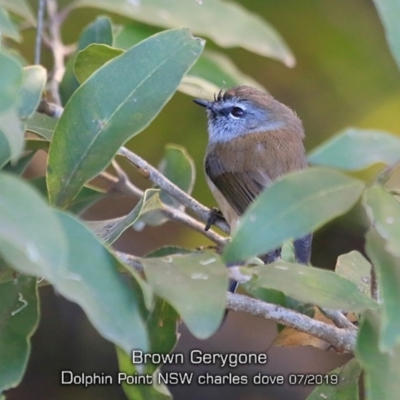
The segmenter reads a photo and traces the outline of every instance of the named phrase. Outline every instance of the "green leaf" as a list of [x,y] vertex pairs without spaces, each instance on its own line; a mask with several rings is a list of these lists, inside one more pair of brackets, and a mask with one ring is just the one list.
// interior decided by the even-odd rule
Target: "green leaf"
[[25,127],[26,131],[32,132],[40,136],[48,141],[51,141],[58,119],[47,116],[47,115],[36,112],[34,112],[32,116],[25,122]]
[[[250,77],[240,72],[230,59],[221,53],[207,51],[203,54],[197,62],[183,79],[178,89],[182,92],[191,96],[203,97],[208,96],[212,97],[222,86],[228,87],[245,84],[263,89],[261,85]],[[99,44],[93,44],[79,52],[76,58],[74,70],[80,85],[93,73],[107,62],[124,52],[123,50]]]
[[[150,340],[150,348],[149,353],[160,355],[165,355],[171,352],[174,348],[178,339],[177,327],[179,322],[179,316],[173,308],[168,303],[158,297],[150,310],[144,310],[143,318],[146,322],[146,325]],[[150,379],[154,384],[135,385],[123,383],[123,389],[128,398],[133,400],[146,399],[167,399],[171,396],[160,393],[160,388],[165,392],[166,388],[157,384],[156,377]],[[141,368],[141,373],[151,376],[154,376],[161,365],[155,364],[149,362],[143,365],[137,365],[132,362],[132,358],[122,351],[117,348],[118,359],[121,372],[131,375],[137,374]]]
[[19,105],[18,113],[20,118],[23,120],[27,119],[32,116],[36,109],[41,99],[44,88],[46,83],[47,75],[46,69],[39,65],[31,66],[23,68],[23,80],[22,87],[20,91],[20,98],[21,102]]
[[240,71],[230,58],[223,54],[215,51],[208,50],[204,52],[197,62],[188,73],[182,82],[179,89],[186,94],[196,97],[211,97],[222,88],[244,85],[255,87],[265,91],[265,88],[249,76]]
[[[348,362],[342,366],[335,369],[327,375],[324,375],[324,379],[329,379],[328,383],[324,383],[316,387],[306,400],[355,400],[359,399],[358,381],[360,376],[361,370],[360,366],[357,360],[353,358]],[[331,382],[338,382],[335,384]]]
[[[196,175],[195,170],[195,165],[193,160],[187,152],[186,149],[181,146],[175,145],[167,145],[165,148],[165,153],[157,169],[167,178],[181,189],[188,194],[191,194],[193,189]],[[175,207],[179,207],[180,203],[178,202],[163,190],[161,190],[160,195],[161,200],[166,204]]]
[[108,45],[111,45],[113,41],[111,20],[107,17],[101,16],[85,27],[80,34],[76,52],[70,56],[66,64],[66,70],[60,85],[60,93],[63,105],[64,103],[65,105],[71,96],[79,86],[79,83],[74,74],[74,66],[77,53],[93,43],[100,43]]
[[393,56],[399,67],[400,67],[400,28],[397,17],[400,13],[400,3],[396,0],[373,0],[379,14],[381,20],[385,29],[386,37],[389,47]]
[[86,223],[96,234],[100,239],[106,243],[111,244],[120,237],[121,234],[138,220],[139,216],[156,209],[160,209],[162,205],[159,199],[159,189],[147,189],[144,193],[141,199],[131,212],[125,216],[108,220],[96,221],[86,221]]
[[23,150],[24,144],[24,132],[23,127],[15,109],[12,108],[0,114],[0,137],[2,137],[1,142],[7,142],[7,147],[5,147],[5,158],[0,159],[0,165],[6,161],[6,162],[11,159],[12,162],[16,162],[20,156]]
[[399,344],[390,350],[390,352],[383,352],[379,350],[379,342],[380,320],[378,312],[368,312],[361,324],[359,331],[355,354],[363,369],[364,373],[364,380],[366,396],[366,400],[374,400],[378,399],[393,400],[397,400],[400,392],[400,346]]
[[[102,190],[98,188],[87,185],[81,189],[81,191],[77,197],[69,204],[68,210],[76,214],[80,215],[85,211],[91,206],[105,197],[106,193]],[[46,181],[45,177],[38,177],[29,181],[32,186],[34,187],[46,198],[48,197]]]
[[352,251],[350,252],[339,256],[337,262],[335,269],[335,272],[339,275],[353,282],[357,285],[359,291],[367,296],[371,296],[370,288],[371,280],[371,264],[365,258],[362,254],[357,251]]
[[398,317],[398,307],[400,300],[400,258],[394,256],[387,251],[385,241],[374,227],[366,234],[366,251],[372,262],[375,268],[378,284],[381,301],[382,312],[379,345],[384,352],[390,350],[400,341],[400,320]]
[[5,134],[0,130],[0,169],[4,167],[3,166],[7,164],[10,159],[11,155],[11,151],[9,143],[7,138]]
[[114,27],[114,31],[117,31],[115,35],[113,45],[118,48],[126,50],[151,36],[157,33],[160,30],[151,25],[143,24],[136,22],[133,23],[127,23],[121,26]]
[[140,260],[144,267],[147,280],[156,294],[171,304],[178,312],[192,334],[198,338],[203,339],[210,337],[219,327],[223,318],[226,302],[226,293],[228,282],[226,268],[218,255],[209,253],[197,253],[189,255],[173,255],[160,258],[144,258]]
[[313,231],[332,219],[346,212],[355,204],[365,186],[361,181],[348,177],[333,170],[318,168],[311,168],[298,172],[289,174],[275,182],[260,195],[249,208],[243,216],[239,225],[232,235],[232,241],[225,247],[223,258],[229,263],[244,260],[252,256],[263,254],[280,246],[286,240],[299,238]]
[[[179,87],[180,91],[194,97],[211,97],[223,87],[231,87],[241,85],[246,85],[259,88],[265,90],[259,83],[238,69],[231,59],[221,52],[206,50],[184,78]],[[149,36],[155,33],[156,28],[136,23],[124,25],[115,38],[114,46],[122,49],[126,49],[145,39]]]
[[0,256],[0,283],[2,283],[10,281],[14,279],[16,274],[14,269],[12,269]]
[[176,0],[167,4],[162,0],[143,0],[133,3],[128,0],[116,0],[112,2],[105,0],[75,0],[74,7],[92,7],[99,8],[150,24],[174,29],[178,26],[187,26],[193,33],[211,38],[214,42],[223,47],[235,47],[239,46],[258,54],[279,60],[291,67],[295,62],[294,57],[281,37],[271,25],[257,15],[250,12],[239,4],[217,0],[204,0],[198,1]]
[[[90,227],[97,235],[100,238],[107,243],[111,244],[116,241],[125,230],[138,222],[140,218],[145,219],[148,214],[152,214],[152,211],[161,210],[163,205],[162,204],[159,197],[159,189],[147,189],[144,193],[139,202],[130,213],[125,216],[107,220],[95,221],[88,221],[87,223]],[[146,221],[149,223],[152,221],[150,217],[150,221]]]
[[96,20],[88,25],[82,32],[79,39],[78,46],[78,50],[82,50],[92,43],[98,43],[112,45],[113,40],[112,27],[110,18],[103,16],[98,16]]
[[256,298],[268,303],[280,305],[286,307],[288,307],[285,294],[281,291],[276,290],[272,289],[267,289],[256,286],[248,285],[245,287],[247,292]]
[[[204,43],[192,37],[187,29],[178,29],[158,34],[139,44],[120,56],[115,58],[98,70],[78,89],[66,107],[59,121],[50,147],[48,166],[48,187],[51,202],[65,207],[79,191],[84,184],[104,169],[110,162],[121,145],[133,136],[141,131],[150,123],[173,94],[183,76],[201,53]],[[93,102],[95,96],[97,101]],[[132,70],[136,71],[133,75]],[[98,93],[102,94],[99,98]]]
[[103,44],[91,44],[84,49],[80,51],[77,55],[75,60],[74,69],[76,77],[80,84],[87,80],[95,71],[101,67],[106,63],[116,57],[124,53],[124,51],[119,49],[114,48]]
[[3,113],[13,107],[19,98],[18,93],[20,89],[22,82],[23,77],[21,65],[19,63],[14,57],[0,50],[0,63],[1,67],[0,82],[0,114]]
[[348,128],[333,137],[316,148],[308,155],[308,159],[311,164],[316,164],[329,166],[352,171],[366,168],[373,164],[380,162],[387,164],[391,164],[400,160],[400,138],[387,132],[375,130],[365,130],[353,128]]
[[34,15],[31,8],[28,3],[24,0],[0,0],[0,6],[2,6],[9,11],[23,18],[33,26],[37,25],[36,24],[35,16]]
[[0,284],[0,389],[0,393],[8,389],[16,387],[21,381],[26,369],[31,349],[30,339],[37,327],[39,316],[39,310],[36,286],[36,278],[20,275],[16,279]]
[[287,263],[279,260],[278,262],[264,266],[255,267],[251,269],[255,276],[253,279],[243,285],[245,289],[251,292],[258,288],[274,289],[282,292],[294,299],[302,302],[314,304],[320,307],[334,310],[351,311],[362,311],[369,308],[377,307],[376,303],[360,292],[354,283],[330,271],[304,265]]
[[175,246],[164,246],[152,251],[147,254],[146,255],[147,258],[153,257],[162,257],[174,254],[191,254],[192,250],[181,247]]
[[0,177],[1,196],[0,209],[0,253],[5,260],[18,271],[40,277],[44,275],[51,276],[53,272],[64,268],[67,255],[67,245],[64,233],[59,221],[40,195],[29,185],[13,175],[2,173]]
[[106,197],[106,192],[103,190],[89,185],[85,185],[82,189],[78,195],[71,203],[68,208],[68,210],[78,215],[82,214],[89,208],[93,205]]
[[400,257],[400,203],[382,187],[374,186],[366,190],[363,197],[363,204],[372,225],[376,228],[380,235],[386,241],[385,246],[386,250],[396,256]]
[[18,31],[18,30],[10,18],[9,14],[8,13],[5,9],[0,6],[0,31],[4,36],[9,37],[18,42],[22,41],[21,40],[21,37]]
[[[159,164],[158,169],[162,174],[186,193],[191,194],[192,192],[195,180],[195,168],[194,161],[183,147],[176,145],[167,145],[165,148],[165,152],[163,158]],[[168,206],[179,209],[183,211],[185,207],[166,192],[166,191],[161,190],[159,195],[160,201]],[[141,218],[138,222],[149,223],[149,217],[152,218],[156,214],[152,226],[161,224],[169,220],[162,215],[160,215],[160,211],[156,211],[146,215],[145,218]],[[138,228],[136,224],[136,229]]]
[[130,357],[120,349],[116,348],[117,352],[119,366],[121,379],[131,376],[137,376],[137,379],[146,379],[146,383],[127,384],[124,380],[122,383],[122,387],[126,396],[130,400],[166,400],[171,399],[170,395],[162,393],[155,388],[156,379],[153,374],[146,373],[139,376],[136,366],[132,362]]
[[26,138],[25,145],[25,150],[27,151],[31,151],[35,152],[39,150],[43,150],[47,152],[50,144],[48,141],[40,139],[30,138]]
[[143,320],[141,318],[136,296],[141,294],[133,292],[117,271],[119,262],[82,223],[68,214],[58,211],[57,215],[67,236],[69,249],[66,268],[53,277],[49,279],[59,293],[68,299],[80,305],[92,323],[100,333],[104,337],[122,348],[125,352],[130,353],[133,349],[148,350],[148,339]]
[[30,151],[23,155],[17,162],[18,163],[9,163],[5,166],[3,170],[6,172],[12,173],[16,175],[20,176],[23,174],[35,155],[35,151]]

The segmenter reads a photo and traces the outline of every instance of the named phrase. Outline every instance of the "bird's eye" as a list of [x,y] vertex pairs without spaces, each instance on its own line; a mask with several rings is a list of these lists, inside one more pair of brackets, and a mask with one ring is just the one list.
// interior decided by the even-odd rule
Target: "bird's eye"
[[238,118],[242,117],[244,114],[244,110],[242,108],[238,107],[232,107],[231,111],[230,112],[230,113],[233,117]]

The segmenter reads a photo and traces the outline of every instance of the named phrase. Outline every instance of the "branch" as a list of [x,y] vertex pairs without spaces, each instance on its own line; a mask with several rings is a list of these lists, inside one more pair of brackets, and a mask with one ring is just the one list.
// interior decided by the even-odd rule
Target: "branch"
[[304,332],[325,341],[338,349],[342,349],[348,352],[352,352],[355,347],[357,331],[353,329],[341,329],[334,326],[313,319],[307,316],[281,306],[268,303],[242,295],[228,292],[228,299],[227,308],[231,310],[245,312],[252,315],[272,320],[276,322],[293,328],[299,331]]
[[38,66],[41,62],[41,49],[43,30],[43,23],[44,15],[45,1],[47,0],[39,0],[37,15],[37,28],[35,42],[35,58],[34,63]]
[[[182,204],[192,210],[202,221],[207,222],[210,215],[210,210],[198,202],[174,184],[170,181],[154,167],[152,166],[140,157],[126,148],[125,147],[121,147],[118,154],[124,157],[137,168],[142,171],[142,173],[159,187],[164,190]],[[219,227],[224,233],[229,233],[229,226],[224,222],[220,221],[216,221],[215,225]]]
[[338,311],[334,311],[325,309],[321,309],[324,315],[334,322],[337,327],[347,329],[353,330],[357,330],[357,329],[346,317],[342,312]]
[[[124,156],[135,166],[141,171],[143,175],[175,198],[182,204],[193,210],[205,223],[208,219],[210,214],[210,210],[198,202],[189,195],[183,191],[161,174],[157,169],[153,167],[144,160],[124,147],[120,147],[119,154]],[[227,239],[212,230],[204,231],[204,225],[184,212],[164,204],[162,211],[167,218],[183,224],[202,234],[216,244],[221,248],[226,244]],[[135,186],[130,180],[128,176],[118,163],[114,162],[112,163],[119,177],[115,177],[104,170],[99,176],[103,180],[112,184],[111,191],[127,194],[131,194],[141,198],[143,191]],[[47,101],[43,98],[36,110],[51,117],[60,118],[63,108]],[[217,221],[216,225],[225,232],[229,232],[229,228],[227,224],[221,221]]]
[[370,288],[371,298],[376,301],[379,302],[379,291],[376,273],[374,265],[371,265],[371,269],[370,273],[371,281]]
[[57,105],[61,105],[61,101],[59,91],[59,85],[65,72],[65,67],[64,58],[69,50],[63,43],[61,37],[61,25],[63,20],[57,12],[57,0],[47,0],[47,11],[49,19],[49,44],[53,54],[54,64],[52,76],[50,83],[50,92],[53,100]]
[[[204,224],[198,221],[184,212],[176,208],[171,207],[163,203],[163,207],[160,211],[169,219],[180,223],[198,232],[222,248],[226,243],[227,239],[218,234],[212,230],[204,231]],[[118,178],[106,172],[100,173],[100,178],[113,184],[111,191],[130,194],[140,198],[143,194],[143,191],[135,186],[129,179],[127,175],[120,167],[117,163],[113,162],[114,169],[117,170]]]
[[[351,329],[342,329],[334,326],[311,318],[305,315],[278,305],[268,303],[243,295],[227,292],[227,308],[234,311],[245,312],[245,313],[273,321],[306,333],[323,340],[338,349],[342,349],[348,352],[352,352],[355,347],[357,330],[352,324]],[[137,271],[142,273],[144,270],[139,258],[122,252],[114,251],[115,255],[123,262]]]

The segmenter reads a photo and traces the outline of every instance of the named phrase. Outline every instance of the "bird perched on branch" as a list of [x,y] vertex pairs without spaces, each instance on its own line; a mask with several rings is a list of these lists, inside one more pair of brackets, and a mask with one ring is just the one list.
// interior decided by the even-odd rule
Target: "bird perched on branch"
[[[303,143],[304,131],[301,121],[291,109],[264,92],[248,86],[239,86],[228,89],[225,93],[219,92],[212,101],[195,98],[194,102],[207,109],[209,139],[204,164],[207,182],[224,217],[233,230],[240,217],[259,194],[275,180],[285,174],[308,167]],[[296,260],[303,264],[308,264],[310,260],[312,234],[294,240],[294,251]],[[261,256],[265,263],[273,262],[280,257],[281,248]]]

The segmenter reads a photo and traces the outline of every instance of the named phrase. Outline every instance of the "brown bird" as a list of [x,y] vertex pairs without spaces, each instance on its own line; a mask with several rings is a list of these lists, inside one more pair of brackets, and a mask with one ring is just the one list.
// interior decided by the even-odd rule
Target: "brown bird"
[[[212,101],[197,99],[193,101],[207,109],[209,141],[204,164],[207,182],[223,215],[232,229],[235,227],[240,217],[258,195],[276,179],[287,173],[308,167],[303,143],[304,131],[301,121],[291,109],[260,90],[245,85],[229,89],[224,93],[220,92]],[[312,233],[294,241],[294,249],[296,260],[301,263],[308,264],[310,260]],[[266,264],[279,259],[281,249],[277,249],[261,257]]]

